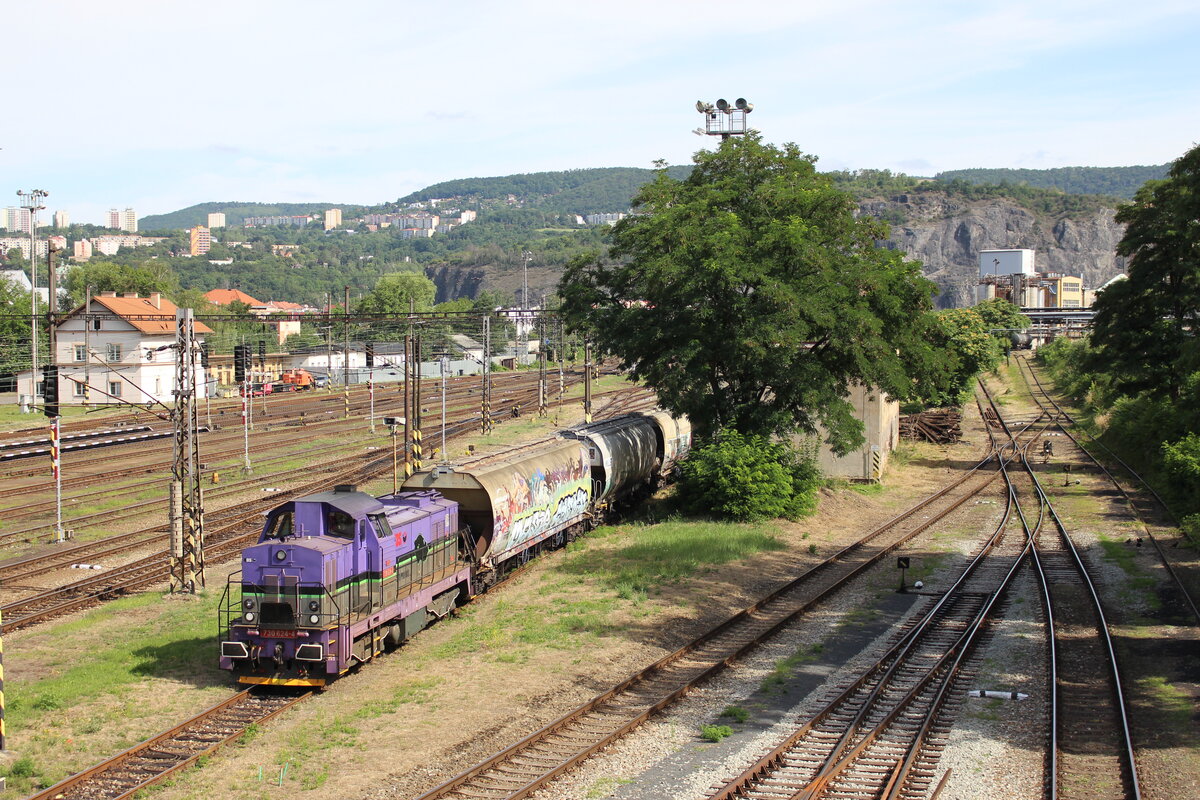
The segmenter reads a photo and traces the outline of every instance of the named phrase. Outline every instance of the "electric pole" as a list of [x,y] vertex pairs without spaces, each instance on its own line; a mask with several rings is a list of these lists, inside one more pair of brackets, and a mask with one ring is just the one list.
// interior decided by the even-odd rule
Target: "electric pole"
[[204,584],[204,543],[202,493],[197,428],[196,380],[194,338],[194,322],[191,309],[176,309],[177,338],[176,343],[175,403],[172,413],[175,430],[173,477],[171,489],[171,527],[170,590],[194,593]]

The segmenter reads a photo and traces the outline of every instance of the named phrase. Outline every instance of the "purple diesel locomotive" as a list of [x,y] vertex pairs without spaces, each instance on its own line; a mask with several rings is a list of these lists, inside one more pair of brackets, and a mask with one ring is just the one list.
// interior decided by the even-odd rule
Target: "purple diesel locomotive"
[[408,492],[376,498],[343,485],[332,491],[299,498],[270,511],[258,543],[243,550],[241,578],[231,574],[221,605],[221,668],[233,671],[242,683],[316,686],[398,644],[471,595],[471,563],[466,557],[458,520],[458,504],[429,491]]
[[560,545],[604,518],[615,505],[654,486],[689,449],[690,424],[661,412],[632,415],[568,431],[544,441],[457,465],[442,465],[413,474],[398,493],[375,498],[347,486],[290,501],[269,512],[259,542],[243,551],[241,571],[230,574],[220,610],[220,666],[250,684],[318,686],[395,646],[495,582],[540,549]]

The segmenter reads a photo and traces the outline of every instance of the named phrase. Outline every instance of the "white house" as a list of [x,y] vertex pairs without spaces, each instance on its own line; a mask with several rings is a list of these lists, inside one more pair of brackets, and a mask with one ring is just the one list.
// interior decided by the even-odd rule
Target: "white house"
[[[135,293],[118,296],[113,292],[104,292],[92,298],[90,308],[78,307],[58,324],[55,359],[60,368],[59,404],[112,403],[120,401],[141,404],[155,400],[173,404],[176,363],[176,338],[175,305],[157,292],[143,298]],[[205,397],[207,384],[203,370],[197,362],[197,397]],[[197,344],[212,330],[202,323],[194,322]],[[108,316],[86,318],[85,313]]]

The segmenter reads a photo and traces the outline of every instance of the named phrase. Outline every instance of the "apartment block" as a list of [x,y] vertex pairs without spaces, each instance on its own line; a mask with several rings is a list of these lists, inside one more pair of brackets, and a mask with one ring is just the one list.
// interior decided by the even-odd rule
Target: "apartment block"
[[207,214],[208,225],[206,226],[210,229],[226,227],[226,215],[222,212],[215,212]]
[[133,208],[126,208],[122,211],[114,208],[108,212],[108,222],[107,227],[117,230],[121,230],[129,232],[138,232],[138,226],[136,214]]
[[190,254],[193,256],[203,255],[208,253],[211,247],[211,234],[209,228],[202,226],[197,226],[189,230],[190,242]]
[[342,210],[338,208],[333,208],[324,211],[324,230],[329,231],[342,226]]

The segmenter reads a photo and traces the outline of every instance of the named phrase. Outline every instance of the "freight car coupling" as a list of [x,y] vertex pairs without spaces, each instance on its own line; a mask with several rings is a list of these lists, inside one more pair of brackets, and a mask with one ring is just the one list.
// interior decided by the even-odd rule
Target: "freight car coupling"
[[429,624],[498,583],[543,550],[560,547],[599,524],[604,513],[637,496],[688,452],[691,439],[690,423],[660,411],[629,415],[559,433],[557,437],[459,465],[439,465],[413,474],[396,492],[375,498],[348,485],[285,502],[268,513],[259,541],[243,551],[241,569],[229,575],[220,606],[220,667],[233,673],[241,683],[320,687],[355,666],[402,644]]

